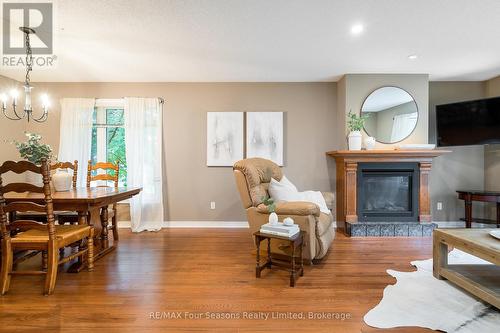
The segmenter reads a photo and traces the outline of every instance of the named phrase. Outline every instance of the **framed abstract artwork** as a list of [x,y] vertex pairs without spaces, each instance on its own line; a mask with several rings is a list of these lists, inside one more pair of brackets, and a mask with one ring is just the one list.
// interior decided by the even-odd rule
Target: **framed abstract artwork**
[[283,144],[284,140],[283,123],[283,112],[246,112],[246,158],[259,157],[271,160],[280,166],[283,166]]
[[232,166],[235,162],[244,158],[244,144],[243,140],[244,134],[244,119],[243,112],[207,112],[207,166]]

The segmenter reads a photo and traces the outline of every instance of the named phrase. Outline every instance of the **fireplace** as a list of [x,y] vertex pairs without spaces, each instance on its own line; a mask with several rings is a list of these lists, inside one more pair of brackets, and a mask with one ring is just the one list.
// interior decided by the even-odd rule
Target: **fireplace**
[[419,173],[419,167],[418,163],[392,162],[394,163],[358,163],[357,174],[357,214],[359,222],[418,222],[418,216]]
[[326,153],[335,159],[336,171],[336,218],[337,228],[344,231],[346,235],[353,236],[430,236],[435,225],[432,221],[430,206],[429,181],[433,159],[450,151],[438,150],[388,150],[334,151]]

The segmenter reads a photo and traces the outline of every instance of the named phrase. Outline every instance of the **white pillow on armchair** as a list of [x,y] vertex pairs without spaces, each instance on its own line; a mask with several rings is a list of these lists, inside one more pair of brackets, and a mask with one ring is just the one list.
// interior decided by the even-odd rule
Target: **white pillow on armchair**
[[282,201],[301,201],[310,202],[318,205],[321,212],[327,214],[331,213],[327,206],[325,199],[320,191],[309,191],[299,192],[294,184],[289,181],[284,175],[280,181],[276,181],[273,177],[269,185],[268,191],[271,197],[275,202]]

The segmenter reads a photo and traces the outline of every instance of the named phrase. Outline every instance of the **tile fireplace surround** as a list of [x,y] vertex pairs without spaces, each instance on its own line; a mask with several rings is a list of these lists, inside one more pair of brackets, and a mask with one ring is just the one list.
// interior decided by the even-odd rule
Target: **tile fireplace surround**
[[[429,188],[429,179],[433,159],[451,151],[441,150],[373,150],[351,151],[342,150],[327,152],[327,155],[334,158],[336,163],[337,221],[337,228],[342,229],[347,236],[430,236],[436,226],[431,220]],[[394,208],[402,211],[400,221],[390,209],[384,210],[375,210],[375,214],[365,214],[359,216],[363,204],[358,197],[360,190],[358,183],[363,174],[361,168],[378,170],[377,176],[384,176],[383,171],[389,171],[393,169],[396,173],[387,176],[404,178],[400,175],[407,175],[405,184],[410,183],[409,189],[415,193],[408,193],[408,198],[407,208]],[[406,170],[408,165],[414,165],[414,176]],[[386,221],[382,216],[384,212],[388,212]]]

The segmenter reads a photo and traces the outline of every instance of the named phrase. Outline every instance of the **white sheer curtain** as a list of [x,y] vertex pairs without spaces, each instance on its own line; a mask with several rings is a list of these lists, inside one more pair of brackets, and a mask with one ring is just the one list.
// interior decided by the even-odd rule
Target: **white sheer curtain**
[[158,98],[125,98],[124,116],[127,171],[127,186],[134,187],[142,187],[141,193],[131,199],[130,207],[132,231],[135,232],[160,230],[163,222],[162,168],[162,107]]
[[414,112],[416,113],[400,114],[395,116],[394,118],[391,136],[391,142],[395,142],[400,141],[407,137],[413,130],[416,124],[418,117],[418,113]]
[[85,187],[87,166],[91,153],[92,117],[94,111],[95,99],[89,98],[63,98],[61,102],[60,133],[60,139],[58,157],[58,161],[72,161],[77,160],[79,164],[79,168],[77,183],[79,187]]

